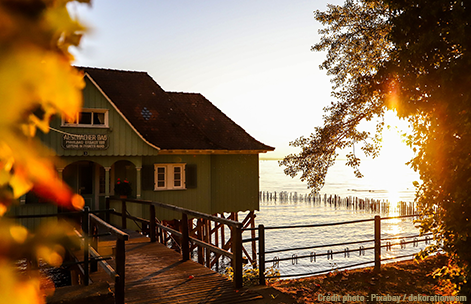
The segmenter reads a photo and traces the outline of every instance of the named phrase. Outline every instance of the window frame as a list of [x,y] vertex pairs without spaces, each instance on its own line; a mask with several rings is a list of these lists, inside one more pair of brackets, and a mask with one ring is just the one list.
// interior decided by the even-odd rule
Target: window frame
[[[64,117],[62,115],[61,123],[61,127],[69,127],[90,128],[109,128],[109,110],[107,109],[89,108],[82,108],[76,115],[75,119],[73,123],[68,123]],[[79,122],[79,118],[81,113],[91,113],[91,123],[89,124],[80,124]],[[104,114],[104,124],[93,124],[94,116],[94,114]]]
[[[154,191],[173,190],[187,190],[186,186],[185,171],[186,163],[155,163],[154,166]],[[175,168],[180,168],[180,186],[175,186]],[[163,186],[159,186],[159,182],[163,180],[159,178],[159,174],[163,174],[159,171],[159,167],[164,169],[164,175]]]

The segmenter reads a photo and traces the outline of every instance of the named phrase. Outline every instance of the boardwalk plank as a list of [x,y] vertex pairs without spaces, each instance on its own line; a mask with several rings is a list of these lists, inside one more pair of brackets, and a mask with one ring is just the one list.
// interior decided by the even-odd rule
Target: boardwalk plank
[[[133,238],[126,243],[126,279],[125,300],[127,304],[166,303],[183,303],[187,304],[198,303],[244,303],[261,298],[259,294],[244,289],[239,291],[234,290],[232,283],[221,275],[193,261],[182,261],[180,254],[159,243],[150,243],[148,238]],[[99,250],[100,254],[110,253],[116,244],[112,241],[99,242]],[[112,284],[104,271],[99,271],[91,275],[92,279],[98,281],[106,280]],[[110,265],[114,265],[114,261],[110,261]]]

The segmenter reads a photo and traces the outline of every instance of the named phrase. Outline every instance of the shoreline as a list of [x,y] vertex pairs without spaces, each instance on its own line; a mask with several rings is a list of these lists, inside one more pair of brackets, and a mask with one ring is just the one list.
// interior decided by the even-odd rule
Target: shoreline
[[376,302],[389,300],[402,298],[408,303],[423,303],[423,298],[413,298],[417,296],[452,296],[446,287],[439,284],[438,279],[432,276],[433,271],[445,265],[447,260],[446,256],[438,254],[420,261],[412,260],[393,262],[382,265],[381,272],[377,274],[373,272],[373,267],[360,268],[340,271],[335,271],[325,274],[296,279],[285,279],[269,284],[267,288],[273,288],[278,293],[277,298],[282,294],[284,300],[276,302],[267,301],[263,303],[316,303],[320,301],[324,303],[338,303],[344,300],[349,303],[362,303],[366,300]]

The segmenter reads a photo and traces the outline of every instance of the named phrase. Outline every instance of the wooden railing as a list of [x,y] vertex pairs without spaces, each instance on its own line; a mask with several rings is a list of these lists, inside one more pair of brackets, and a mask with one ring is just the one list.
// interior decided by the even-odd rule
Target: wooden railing
[[[373,260],[365,262],[347,265],[342,267],[337,267],[336,270],[365,266],[373,264],[375,273],[381,272],[381,265],[382,261],[389,261],[404,258],[412,258],[417,254],[410,254],[382,259],[381,255],[382,247],[389,251],[393,245],[400,245],[402,249],[408,244],[412,243],[415,247],[419,242],[425,242],[427,245],[430,241],[431,232],[422,235],[402,236],[397,236],[389,238],[381,238],[381,221],[386,220],[408,218],[416,217],[418,215],[411,215],[387,217],[381,218],[378,214],[374,218],[341,222],[316,224],[296,225],[289,226],[267,227],[260,225],[256,228],[249,228],[245,230],[259,231],[256,239],[259,243],[259,281],[260,285],[266,285],[265,264],[270,263],[279,264],[280,261],[292,261],[294,266],[298,259],[310,259],[312,263],[318,258],[323,256],[332,259],[334,255],[340,255],[349,256],[350,253],[357,252],[364,255],[366,250],[373,250]],[[266,251],[265,246],[265,230],[285,230],[311,228],[352,224],[362,223],[364,222],[374,222],[373,232],[373,239],[331,244],[316,245],[299,247],[289,247],[289,248]],[[315,249],[326,248],[338,246],[349,246],[357,244],[365,244],[373,242],[373,246],[368,247],[360,246],[359,249],[346,249],[342,251],[327,250],[327,253],[316,254],[315,252],[305,255],[299,255],[294,254],[290,257],[280,258],[275,257],[273,260],[266,260],[266,254],[270,254],[291,251]],[[296,277],[317,275],[332,271],[331,269],[305,273],[300,273],[283,275],[279,275],[275,278],[286,277]],[[397,243],[391,243],[392,240],[401,240]],[[405,241],[406,238],[414,238],[410,241]],[[386,241],[386,244],[382,245],[382,241]],[[420,237],[425,237],[422,239],[417,239]]]
[[[130,237],[125,233],[96,216],[95,213],[103,213],[107,214],[114,210],[101,210],[91,211],[86,207],[80,211],[45,214],[11,216],[11,218],[18,219],[60,217],[70,217],[75,218],[82,223],[82,232],[75,230],[75,234],[83,240],[83,261],[79,261],[77,256],[75,262],[64,263],[65,266],[82,265],[83,284],[87,286],[90,281],[90,272],[97,271],[98,263],[105,271],[105,272],[113,278],[115,282],[115,304],[124,304],[125,274],[125,242]],[[105,261],[111,258],[101,256],[98,252],[98,237],[106,235],[116,235],[116,250],[115,257],[116,271],[110,264]],[[102,230],[108,230],[107,233],[98,234],[98,227],[102,227]]]
[[[182,260],[186,261],[190,259],[190,249],[192,243],[218,255],[221,255],[230,258],[234,274],[233,280],[235,289],[241,288],[243,284],[242,273],[243,266],[242,253],[242,223],[236,221],[207,214],[172,205],[156,202],[143,200],[129,199],[109,199],[105,200],[108,210],[111,206],[111,201],[118,202],[121,206],[121,212],[112,212],[110,213],[121,217],[121,222],[122,228],[126,228],[128,219],[145,224],[149,226],[149,236],[151,242],[157,242],[157,231],[165,231],[180,240]],[[188,224],[191,218],[203,219],[228,226],[231,232],[231,252],[211,244],[209,240],[200,240],[189,235],[192,228]],[[180,213],[181,217],[180,232],[161,223],[156,218],[156,208],[161,208]],[[131,215],[127,210],[127,203],[135,203],[148,206],[149,210],[149,218],[146,219]],[[160,237],[158,241],[165,242]],[[108,223],[111,218],[107,218]]]
[[[88,278],[89,265],[88,264],[91,259],[90,271],[96,271],[98,263],[115,282],[115,304],[125,304],[125,262],[126,258],[125,253],[125,243],[129,238],[128,234],[125,233],[96,216],[95,214],[89,213],[88,207],[85,207],[82,223],[82,229],[85,235],[89,235],[84,239],[84,264],[85,278]],[[116,237],[115,265],[116,269],[114,269],[104,260],[98,252],[98,237],[101,235],[97,234],[99,230],[98,226],[103,228]]]

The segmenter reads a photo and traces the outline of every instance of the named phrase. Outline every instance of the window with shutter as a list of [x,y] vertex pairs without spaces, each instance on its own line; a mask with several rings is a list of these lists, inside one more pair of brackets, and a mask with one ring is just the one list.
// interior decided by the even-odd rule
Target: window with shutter
[[154,164],[154,179],[155,183],[154,186],[154,190],[171,190],[186,189],[185,182],[185,164]]

